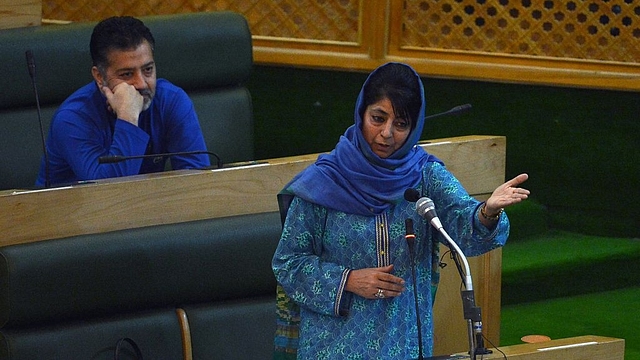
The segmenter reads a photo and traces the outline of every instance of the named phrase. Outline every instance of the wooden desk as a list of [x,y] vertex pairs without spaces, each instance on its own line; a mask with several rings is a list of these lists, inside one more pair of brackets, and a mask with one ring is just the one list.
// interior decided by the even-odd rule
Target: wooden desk
[[[515,345],[511,346],[500,347],[499,350],[503,352],[509,360],[624,360],[624,351],[625,341],[622,339],[589,335],[570,338],[553,340],[540,343]],[[491,360],[504,359],[504,355],[495,349],[492,349],[493,353],[488,355],[483,355],[482,360]],[[468,354],[464,354],[468,359]]]
[[4,29],[33,26],[38,26],[41,24],[42,14],[42,0],[3,0],[0,4],[0,29]]
[[[188,170],[101,180],[80,185],[40,190],[17,190],[0,192],[0,226],[3,230],[0,246],[147,226],[245,214],[277,211],[276,195],[294,175],[312,163],[318,154],[272,159],[259,163],[213,170]],[[434,140],[421,144],[429,152],[443,160],[449,169],[462,183],[470,194],[480,199],[486,199],[495,188],[504,182],[506,138],[498,136],[465,136]],[[436,353],[451,353],[464,350],[466,345],[466,323],[463,318],[460,294],[460,279],[454,265],[443,269],[435,307]],[[473,276],[476,301],[483,313],[485,335],[495,344],[499,342],[501,267],[501,251],[497,250],[469,260]]]

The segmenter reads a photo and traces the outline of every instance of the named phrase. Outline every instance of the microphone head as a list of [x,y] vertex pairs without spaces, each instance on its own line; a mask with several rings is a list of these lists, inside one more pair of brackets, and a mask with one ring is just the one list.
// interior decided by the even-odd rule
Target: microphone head
[[455,107],[450,111],[455,114],[462,113],[468,111],[472,108],[472,105],[470,104],[463,104],[465,105],[460,105]]
[[430,198],[426,197],[421,197],[416,203],[416,210],[419,215],[429,221],[437,216],[434,203]]
[[404,195],[404,199],[410,202],[414,202],[418,201],[419,197],[420,197],[419,193],[416,189],[412,188],[409,188],[405,190]]

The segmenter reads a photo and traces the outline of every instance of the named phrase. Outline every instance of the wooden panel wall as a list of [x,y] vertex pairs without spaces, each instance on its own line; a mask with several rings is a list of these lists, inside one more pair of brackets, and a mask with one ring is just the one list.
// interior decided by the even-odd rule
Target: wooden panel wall
[[135,16],[189,12],[230,10],[242,13],[248,19],[254,39],[255,62],[262,64],[368,71],[387,61],[403,61],[413,66],[423,75],[427,76],[640,91],[640,2],[629,0],[593,1],[577,0],[365,0],[284,0],[276,1],[254,0],[213,0],[206,2],[195,0],[169,1],[134,0],[123,2],[104,0],[50,0],[43,3],[43,18],[48,19],[78,21],[95,21],[111,15],[131,15]]
[[42,0],[2,0],[0,3],[0,29],[23,27],[30,26],[36,26],[41,24],[42,8]]

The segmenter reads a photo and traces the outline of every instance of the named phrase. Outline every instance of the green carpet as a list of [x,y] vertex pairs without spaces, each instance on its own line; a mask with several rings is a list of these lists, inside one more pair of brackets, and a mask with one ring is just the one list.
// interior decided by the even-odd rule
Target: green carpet
[[503,250],[502,303],[508,305],[537,301],[560,297],[572,296],[636,286],[640,286],[640,271],[630,271],[630,264],[637,264],[640,260],[640,240],[598,237],[551,230],[548,234],[525,241],[509,241]]
[[[625,339],[625,360],[640,360],[640,310],[638,306],[640,297],[640,286],[577,296],[567,297],[522,304],[506,305],[502,307],[501,318],[501,346],[520,344],[522,336],[532,334],[543,334],[555,339],[572,337],[584,335],[598,335]],[[630,271],[637,268],[637,264],[627,264]]]
[[640,239],[608,238],[557,231],[549,231],[523,239],[510,239],[503,249],[502,301],[501,322],[501,346],[520,344],[522,335],[543,334],[555,339],[586,335],[597,335],[625,339],[625,360],[640,359],[640,307],[640,272],[636,270],[640,259]]

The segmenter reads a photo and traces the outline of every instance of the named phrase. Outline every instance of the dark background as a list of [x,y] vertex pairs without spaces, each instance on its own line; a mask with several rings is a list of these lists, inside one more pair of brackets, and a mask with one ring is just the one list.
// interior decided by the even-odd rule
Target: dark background
[[[457,105],[468,103],[473,105],[472,110],[464,115],[435,118],[425,125],[422,140],[467,135],[504,135],[507,140],[506,178],[510,178],[525,171],[531,176],[524,186],[532,191],[531,202],[541,209],[534,214],[543,217],[544,226],[587,234],[629,237],[640,237],[640,92],[631,92],[428,78],[423,78],[427,99],[427,115],[445,111]],[[332,71],[264,66],[255,66],[248,85],[254,104],[256,159],[262,159],[330,151],[346,128],[353,123],[354,103],[367,74],[360,72]]]

